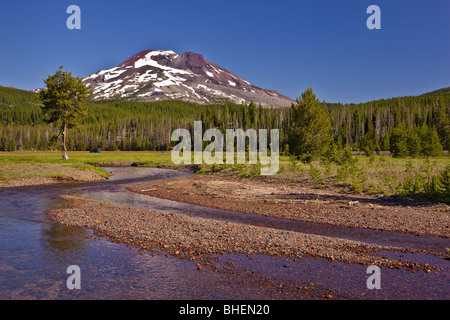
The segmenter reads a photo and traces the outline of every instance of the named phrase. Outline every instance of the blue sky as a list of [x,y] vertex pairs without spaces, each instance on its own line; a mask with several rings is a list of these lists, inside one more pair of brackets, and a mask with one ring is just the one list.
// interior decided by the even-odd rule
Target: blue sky
[[[314,1],[286,0],[272,1],[258,0],[196,1],[161,1],[148,0],[106,1],[63,0],[23,1],[2,1],[0,25],[0,85],[30,90],[43,86],[42,79],[62,65],[76,76],[83,77],[99,70],[113,67],[140,51],[148,49],[169,49],[179,53],[190,51],[200,53],[208,60],[242,77],[256,86],[275,90],[295,100],[310,85],[319,99],[331,102],[355,103],[390,97],[420,94],[450,85],[450,0],[421,1],[385,0],[318,0]],[[70,30],[66,28],[67,8],[71,3],[81,7],[81,30]],[[366,27],[367,7],[374,4],[381,8],[381,30],[370,30]]]

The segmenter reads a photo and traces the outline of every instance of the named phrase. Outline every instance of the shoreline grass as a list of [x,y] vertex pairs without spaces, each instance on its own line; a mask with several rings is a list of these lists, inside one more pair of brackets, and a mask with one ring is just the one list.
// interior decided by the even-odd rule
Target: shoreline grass
[[17,151],[15,152],[0,152],[0,181],[4,185],[20,180],[29,180],[43,178],[56,179],[71,181],[83,181],[93,179],[92,174],[105,178],[109,178],[109,173],[100,167],[92,164],[128,161],[139,162],[143,163],[147,166],[170,165],[171,161],[170,153],[156,152],[137,152],[133,151],[129,152],[103,152],[99,154],[92,154],[88,152],[69,152],[69,160],[63,160],[60,151],[50,152],[25,152]]
[[21,163],[90,163],[116,161],[139,161],[153,163],[157,164],[159,162],[167,164],[171,163],[170,152],[162,153],[164,152],[151,152],[147,151],[143,152],[135,151],[136,152],[120,151],[122,152],[114,151],[108,152],[108,151],[97,154],[92,154],[88,152],[69,152],[69,160],[63,160],[60,152],[19,152],[0,152],[0,162]]
[[[395,158],[388,156],[359,156],[353,156],[351,163],[341,165],[323,161],[314,161],[310,163],[303,163],[287,156],[280,156],[279,170],[277,174],[266,179],[272,181],[283,179],[289,181],[293,184],[306,184],[316,189],[332,188],[344,193],[348,193],[412,197],[418,198],[422,197],[438,201],[448,202],[450,198],[446,193],[445,187],[440,187],[438,177],[450,163],[449,155],[433,158]],[[69,154],[70,160],[63,160],[59,151],[51,152],[19,152],[0,152],[0,164],[4,164],[0,170],[0,181],[22,178],[28,174],[57,175],[62,173],[57,170],[53,172],[39,172],[37,164],[58,164],[66,167],[66,169],[92,172],[104,178],[108,178],[108,173],[97,165],[123,162],[142,167],[178,167],[172,163],[171,152],[165,151],[106,151],[99,154],[93,154],[86,152],[74,151]],[[196,173],[203,174],[231,175],[238,178],[249,179],[260,176],[261,164],[252,165],[247,164],[221,165],[200,165]],[[30,165],[28,172],[16,173],[11,168],[11,164],[26,164]],[[9,172],[4,172],[9,165]]]

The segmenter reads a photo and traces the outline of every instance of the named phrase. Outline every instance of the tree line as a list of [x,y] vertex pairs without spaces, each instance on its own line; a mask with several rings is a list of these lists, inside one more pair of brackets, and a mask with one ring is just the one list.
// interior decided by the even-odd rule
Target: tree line
[[450,150],[450,94],[448,90],[444,90],[422,95],[378,100],[365,103],[343,105],[338,103],[327,105],[331,116],[333,137],[336,142],[342,145],[348,144],[355,150],[363,151],[367,154],[377,151],[391,151],[394,156],[402,157],[407,156],[432,156],[439,155],[443,149]]
[[[169,150],[175,143],[170,141],[171,132],[179,127],[193,131],[194,120],[202,120],[204,130],[215,127],[224,132],[227,128],[280,129],[280,145],[282,150],[291,152],[300,138],[291,137],[298,121],[307,114],[297,110],[302,98],[294,106],[283,108],[263,108],[255,103],[245,104],[230,103],[203,105],[177,100],[142,102],[118,100],[87,101],[86,106],[87,115],[80,120],[78,126],[68,130],[67,139],[67,149],[81,151],[97,148],[104,150]],[[347,104],[319,102],[317,98],[311,96],[312,90],[306,97],[312,105],[311,115],[323,115],[308,123],[313,123],[331,134],[328,143],[341,147],[348,146],[356,151],[363,151],[367,154],[378,151],[391,151],[394,156],[432,156],[439,155],[443,149],[450,150],[450,92],[443,90],[419,96],[400,97],[355,104]],[[54,138],[56,130],[55,125],[47,122],[41,108],[42,104],[33,92],[12,88],[0,87],[0,151],[31,150],[60,150]],[[319,113],[315,111],[318,106],[326,113]]]

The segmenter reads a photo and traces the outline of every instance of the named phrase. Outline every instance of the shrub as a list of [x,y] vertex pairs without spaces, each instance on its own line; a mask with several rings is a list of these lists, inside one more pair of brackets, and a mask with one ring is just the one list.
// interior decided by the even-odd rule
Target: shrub
[[388,188],[390,194],[394,194],[396,191],[399,183],[398,182],[397,177],[395,173],[392,173],[390,174],[387,173],[383,175],[383,183],[386,188]]
[[438,181],[439,185],[447,195],[448,196],[450,196],[450,164],[448,165],[447,165],[443,171],[441,171],[438,177]]
[[417,173],[414,175],[406,175],[402,184],[402,187],[405,194],[416,194],[422,191],[424,187],[425,183],[425,179],[424,178],[421,174]]
[[342,148],[343,147],[339,147],[334,143],[330,145],[330,146],[324,154],[323,157],[326,161],[329,161],[337,164],[340,165],[356,162],[356,158],[354,158],[349,144],[347,144]]
[[299,162],[298,157],[294,156],[295,155],[290,155],[289,158],[289,170],[292,172],[296,172],[298,169]]
[[310,167],[310,174],[312,178],[316,180],[320,178],[321,174],[321,173],[320,169],[316,168],[311,162]]
[[324,159],[321,163],[324,168],[324,173],[327,177],[328,176],[331,174],[332,168],[332,162],[328,161],[329,160]]
[[352,176],[350,184],[351,189],[353,192],[360,193],[363,191],[365,182],[367,181],[368,177],[362,172],[355,172]]

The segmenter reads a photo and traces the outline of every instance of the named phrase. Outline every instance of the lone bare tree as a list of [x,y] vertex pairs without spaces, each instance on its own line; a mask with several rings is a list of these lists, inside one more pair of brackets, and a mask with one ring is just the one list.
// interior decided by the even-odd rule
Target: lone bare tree
[[77,77],[73,77],[71,73],[62,70],[63,66],[61,66],[54,75],[48,76],[44,81],[46,88],[38,93],[38,97],[44,105],[40,107],[47,118],[46,121],[50,123],[56,123],[56,127],[59,129],[55,139],[61,138],[62,150],[62,155],[64,160],[69,159],[66,144],[67,129],[76,126],[82,117],[86,115],[86,107],[84,103],[92,94],[90,86],[84,84],[81,79]]

